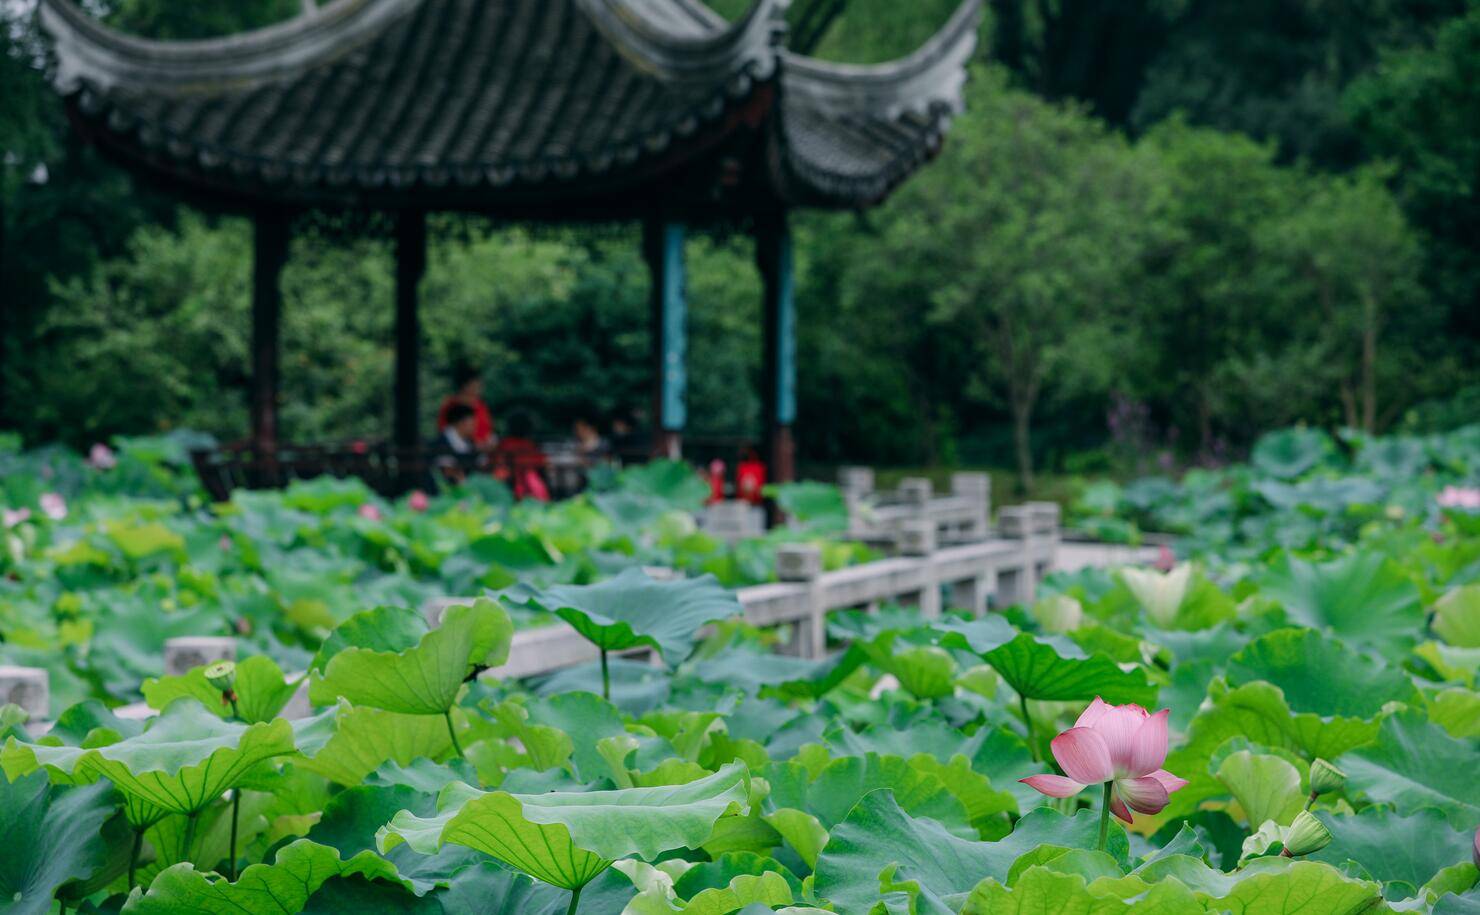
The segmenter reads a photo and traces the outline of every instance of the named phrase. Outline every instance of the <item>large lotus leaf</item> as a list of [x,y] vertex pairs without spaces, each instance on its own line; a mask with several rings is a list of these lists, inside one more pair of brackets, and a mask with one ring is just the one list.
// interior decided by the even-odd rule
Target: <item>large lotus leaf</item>
[[178,915],[183,912],[235,915],[246,912],[256,915],[295,915],[303,909],[309,897],[329,878],[356,876],[392,882],[410,888],[391,863],[367,850],[343,861],[338,850],[302,838],[280,849],[274,862],[249,865],[233,883],[215,874],[198,871],[189,863],[176,864],[157,875],[147,890],[135,888],[122,910],[131,915]]
[[627,875],[641,892],[624,907],[623,915],[671,915],[676,912],[691,915],[728,915],[757,905],[767,912],[771,912],[774,906],[790,904],[793,900],[792,886],[776,871],[735,875],[726,885],[701,889],[690,898],[680,897],[670,874],[643,862],[626,860],[615,863],[616,868]]
[[982,657],[998,671],[1014,690],[1029,699],[1063,701],[1092,699],[1097,696],[1112,704],[1136,703],[1145,706],[1155,704],[1157,687],[1149,682],[1143,669],[1124,671],[1110,658],[1100,654],[1087,656],[1071,643],[1056,639],[1048,640],[1023,632],[1005,644],[984,653]]
[[1257,829],[1269,819],[1287,826],[1303,808],[1305,797],[1301,790],[1301,774],[1291,763],[1277,756],[1252,753],[1246,749],[1228,755],[1218,768],[1216,776],[1228,789],[1245,813],[1245,818],[1251,829]]
[[1310,857],[1339,866],[1348,860],[1357,862],[1374,878],[1382,882],[1399,881],[1420,888],[1443,868],[1465,861],[1472,851],[1473,833],[1458,831],[1450,826],[1443,813],[1434,809],[1421,809],[1406,817],[1386,808],[1369,807],[1356,814],[1334,814],[1329,811],[1318,811],[1317,816],[1331,831],[1332,843]]
[[675,508],[696,512],[701,508],[709,493],[709,487],[694,471],[688,463],[679,461],[659,460],[624,469],[618,479],[618,488],[622,491],[652,496]]
[[1441,691],[1427,698],[1428,718],[1442,727],[1453,736],[1464,738],[1480,738],[1480,692],[1458,687]]
[[1364,719],[1376,717],[1388,702],[1418,703],[1420,697],[1410,678],[1399,669],[1389,667],[1351,651],[1339,642],[1311,629],[1284,629],[1269,633],[1252,642],[1229,660],[1226,675],[1231,684],[1237,685],[1256,680],[1267,681],[1279,687],[1292,711]]
[[[1204,861],[1184,855],[1172,855],[1123,878],[1099,878],[1090,885],[1092,895],[1138,902],[1153,888],[1176,882],[1192,891],[1194,900],[1212,912],[1245,915],[1351,915],[1372,910],[1382,901],[1379,884],[1350,878],[1326,863],[1277,857],[1260,858],[1231,874],[1210,868]],[[1191,906],[1171,911],[1201,911]],[[1133,911],[1141,913],[1139,904]]]
[[508,599],[553,612],[602,650],[622,650],[645,645],[657,649],[671,667],[688,657],[700,628],[709,623],[739,615],[744,611],[733,593],[722,587],[713,576],[667,581],[653,580],[640,569],[630,567],[617,576],[593,585],[558,585],[544,590],[520,586],[503,593]]
[[1318,429],[1300,428],[1289,428],[1268,433],[1260,437],[1252,450],[1250,458],[1253,467],[1267,474],[1282,479],[1292,479],[1300,476],[1322,463],[1335,449],[1334,443],[1328,434]]
[[[831,760],[808,784],[800,784],[787,777],[769,778],[772,788],[771,800],[779,807],[794,807],[816,816],[825,827],[830,829],[843,820],[862,797],[881,788],[889,789],[898,805],[910,816],[931,818],[957,835],[974,838],[964,806],[936,776],[913,766],[905,758],[870,754]],[[771,769],[775,773],[806,773],[800,763],[793,762]]]
[[[365,785],[340,792],[324,805],[321,817],[309,832],[307,838],[336,849],[346,859],[363,851],[375,849],[377,831],[403,809],[420,816],[434,815],[436,797],[405,785],[382,786]],[[448,884],[456,871],[485,859],[470,849],[448,845],[433,856],[419,855],[407,846],[392,849],[385,857],[395,865],[401,877],[410,882],[417,894],[426,893],[436,886]]]
[[264,760],[295,752],[294,728],[285,720],[245,725],[223,720],[194,702],[177,702],[168,707],[141,735],[92,749],[36,745],[20,747],[34,754],[37,763],[68,773],[80,766],[94,776],[108,778],[122,791],[166,811],[191,814],[209,804]]
[[101,827],[117,810],[113,787],[103,783],[71,788],[51,786],[45,774],[37,772],[10,782],[0,775],[0,849],[6,850],[0,856],[0,910],[13,915],[50,912],[54,894],[66,882],[86,880],[109,864],[110,851]]
[[[238,695],[236,710],[242,720],[251,723],[269,721],[276,717],[288,703],[300,685],[300,680],[286,680],[279,666],[268,657],[259,655],[246,658],[236,664],[234,689]],[[142,689],[146,702],[153,708],[162,709],[181,697],[192,697],[222,718],[234,715],[231,705],[223,701],[221,690],[211,685],[204,676],[204,667],[198,667],[185,674],[144,681]]]
[[470,605],[454,605],[447,610],[439,627],[422,633],[414,644],[406,644],[417,626],[410,621],[415,611],[392,613],[373,611],[351,619],[337,633],[353,625],[352,640],[325,662],[322,672],[312,675],[310,697],[317,704],[327,705],[342,697],[353,703],[406,714],[440,715],[452,706],[463,683],[476,667],[494,667],[506,661],[513,630],[508,615],[493,602],[482,598]]
[[[572,692],[534,699],[526,705],[529,724],[542,728],[551,728],[568,736],[571,747],[571,760],[577,778],[585,782],[600,777],[609,771],[596,746],[603,738],[627,733],[622,717],[614,705],[597,695],[587,692]],[[565,761],[548,756],[542,760],[557,765]],[[557,754],[564,749],[563,743],[553,751]]]
[[1283,554],[1262,577],[1263,592],[1281,603],[1294,621],[1313,628],[1329,629],[1345,640],[1386,650],[1392,645],[1411,645],[1422,630],[1423,618],[1419,591],[1396,564],[1377,552],[1354,552],[1319,565]]
[[1044,913],[1064,913],[1068,915],[1116,915],[1134,912],[1140,915],[1188,915],[1206,911],[1187,888],[1174,881],[1153,885],[1137,895],[1134,902],[1126,902],[1114,895],[1093,893],[1081,874],[1060,872],[1044,866],[1026,868],[1010,887],[989,877],[973,889],[960,915],[1040,915]]
[[1471,584],[1449,591],[1435,603],[1434,631],[1450,645],[1466,648],[1480,648],[1480,584]]
[[720,685],[728,689],[739,689],[750,695],[775,696],[782,699],[803,698],[820,698],[838,685],[864,661],[863,650],[844,651],[819,660],[810,660],[737,645],[712,656],[705,656],[690,662],[681,672],[707,683]]
[[582,887],[617,858],[632,855],[652,859],[665,850],[697,847],[709,837],[717,821],[731,810],[748,810],[749,778],[744,765],[736,763],[700,780],[679,785],[589,792],[551,792],[534,796],[482,791],[463,786],[444,792],[437,817],[423,818],[404,812],[396,815],[377,837],[383,853],[403,841],[424,854],[433,854],[445,843],[464,845],[494,857],[545,882],[571,890]]
[[[986,875],[1005,881],[1013,862],[1023,853],[1042,844],[1093,849],[1098,839],[1098,815],[1086,809],[1072,819],[1047,808],[1037,808],[1021,819],[1011,835],[997,842],[980,842],[957,837],[932,820],[909,817],[886,789],[865,794],[843,822],[833,829],[815,868],[814,891],[841,912],[869,912],[880,899],[881,876],[887,872],[893,884],[912,882],[917,886],[916,906],[920,915],[943,915],[956,912],[964,896]],[[1111,832],[1111,851],[1122,858],[1129,852],[1124,832],[1117,827]]]
[[1428,805],[1440,809],[1457,828],[1470,828],[1480,821],[1480,778],[1476,778],[1476,762],[1480,757],[1480,741],[1454,738],[1419,712],[1406,712],[1384,719],[1378,739],[1374,744],[1357,749],[1343,757],[1339,764],[1348,774],[1348,790],[1356,790],[1375,802],[1392,804],[1401,813],[1410,813]]
[[436,717],[391,712],[369,707],[339,707],[332,734],[319,748],[303,748],[304,758],[297,759],[294,764],[298,768],[317,773],[341,785],[350,786],[358,785],[370,774],[390,760],[405,767],[419,757],[440,758],[451,749],[451,740],[444,721]]

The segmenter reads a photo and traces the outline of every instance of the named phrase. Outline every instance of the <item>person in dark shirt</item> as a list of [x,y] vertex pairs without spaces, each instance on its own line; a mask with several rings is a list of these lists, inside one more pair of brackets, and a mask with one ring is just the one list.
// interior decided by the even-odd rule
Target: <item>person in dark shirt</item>
[[444,411],[446,422],[429,447],[435,467],[451,482],[462,482],[476,465],[479,453],[475,439],[477,428],[477,414],[473,408],[463,403],[454,402]]

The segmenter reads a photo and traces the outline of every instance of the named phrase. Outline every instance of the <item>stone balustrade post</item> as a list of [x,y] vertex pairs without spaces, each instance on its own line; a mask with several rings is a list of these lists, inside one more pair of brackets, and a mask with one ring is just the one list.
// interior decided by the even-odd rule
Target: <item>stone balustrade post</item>
[[164,646],[164,666],[166,675],[184,675],[194,668],[225,660],[235,661],[237,655],[235,638],[227,636],[185,636],[167,639]]
[[902,503],[921,509],[927,506],[933,495],[933,485],[929,479],[924,477],[906,477],[899,482],[897,493]]
[[922,617],[929,619],[940,617],[941,609],[941,593],[930,558],[936,552],[938,531],[935,522],[929,519],[913,519],[901,522],[897,534],[897,551],[902,556],[920,560],[924,573],[925,580],[916,598]]
[[776,555],[776,570],[779,581],[804,584],[809,588],[808,615],[797,621],[791,642],[782,651],[801,657],[815,659],[825,656],[826,650],[825,610],[822,604],[820,581],[822,573],[822,558],[820,546],[812,544],[784,544],[778,547]]
[[973,506],[972,520],[967,528],[961,532],[971,540],[985,539],[988,531],[990,512],[991,478],[989,474],[982,472],[957,472],[952,474],[951,481],[952,494],[970,501]]
[[9,665],[0,665],[0,705],[17,705],[27,714],[31,723],[48,720],[50,712],[49,675],[46,669]]

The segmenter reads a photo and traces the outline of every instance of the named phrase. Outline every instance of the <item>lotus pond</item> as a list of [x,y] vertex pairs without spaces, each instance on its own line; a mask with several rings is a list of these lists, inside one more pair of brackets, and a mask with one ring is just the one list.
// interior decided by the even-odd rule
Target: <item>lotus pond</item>
[[[1269,464],[1291,444],[1262,445],[1250,465],[1187,479],[1090,490],[1093,517],[1131,527],[1175,516],[1193,559],[1164,571],[1093,569],[1048,578],[1033,604],[974,619],[958,613],[927,621],[903,607],[831,617],[835,653],[817,662],[772,653],[771,635],[739,624],[732,586],[768,577],[768,551],[783,537],[822,541],[833,566],[870,558],[836,536],[841,500],[823,486],[786,492],[803,525],[728,548],[694,531],[686,513],[700,494],[670,465],[628,474],[589,497],[545,509],[509,505],[496,490],[439,494],[423,510],[378,501],[354,485],[325,482],[204,507],[162,440],[126,443],[105,470],[56,453],[5,456],[6,547],[0,591],[0,662],[46,667],[58,716],[40,737],[14,706],[0,709],[0,912],[151,912],[706,913],[1318,913],[1480,911],[1480,507],[1472,507],[1480,450],[1465,430],[1419,443],[1421,456],[1389,475],[1375,455],[1412,449],[1384,440],[1335,442],[1313,463]],[[484,674],[506,658],[515,629],[559,616],[602,649],[604,661],[519,684]],[[239,661],[161,677],[164,637],[237,632]],[[428,627],[416,606],[433,593],[490,594]],[[141,698],[160,713],[145,721],[117,716],[119,705]],[[306,717],[281,716],[301,685],[301,670],[312,707]],[[654,582],[641,565],[682,567],[691,578]],[[651,648],[655,664],[606,656],[631,645]]]

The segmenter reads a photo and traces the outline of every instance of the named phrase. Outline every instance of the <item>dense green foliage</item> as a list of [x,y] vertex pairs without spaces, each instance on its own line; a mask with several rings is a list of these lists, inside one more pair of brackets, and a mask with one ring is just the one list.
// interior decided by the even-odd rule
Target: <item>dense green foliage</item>
[[[1335,16],[1319,3],[1000,1],[991,4],[967,105],[943,154],[878,212],[799,216],[800,454],[816,461],[1065,465],[1071,454],[1102,448],[1210,458],[1244,450],[1260,432],[1295,421],[1380,431],[1428,416],[1440,427],[1474,419],[1477,359],[1474,156],[1469,129],[1476,104],[1473,4],[1365,0]],[[101,162],[69,133],[34,64],[41,59],[32,22],[7,19],[4,108],[0,108],[5,302],[3,418],[32,442],[62,439],[79,446],[108,435],[189,426],[235,439],[245,427],[249,231],[240,220],[182,210]],[[630,226],[527,233],[468,219],[435,220],[424,296],[427,407],[433,406],[453,363],[465,358],[485,368],[495,409],[529,408],[549,432],[564,431],[573,415],[647,403],[646,273]],[[304,439],[380,436],[389,427],[390,239],[321,222],[301,226],[287,278],[284,435]],[[690,243],[691,424],[694,434],[758,435],[759,291],[749,240],[742,234]],[[792,4],[793,44],[834,59],[883,60],[919,44],[954,4],[812,0]],[[286,16],[296,3],[192,4],[130,0],[107,13],[120,27],[168,38],[227,32]],[[1128,410],[1138,421],[1107,429],[1105,418]],[[1450,409],[1413,408],[1461,394]]]
[[[333,481],[239,496],[214,510],[197,504],[174,439],[122,441],[114,466],[96,468],[58,450],[4,455],[6,526],[0,597],[0,660],[48,667],[59,715],[48,733],[32,732],[16,706],[0,706],[0,829],[13,851],[0,859],[0,893],[12,912],[76,911],[274,913],[365,911],[614,915],[764,913],[1238,912],[1337,915],[1384,911],[1467,912],[1480,902],[1474,846],[1480,803],[1473,767],[1480,741],[1480,472],[1472,427],[1447,437],[1356,439],[1350,457],[1319,432],[1293,428],[1261,439],[1249,466],[1173,484],[1095,490],[1112,518],[1176,519],[1202,558],[1170,570],[1093,568],[1047,578],[1034,605],[924,620],[913,608],[836,612],[827,620],[834,653],[816,662],[770,653],[774,635],[738,622],[736,598],[706,575],[658,582],[635,567],[659,561],[733,574],[740,557],[770,542],[700,548],[687,517],[705,493],[679,464],[630,470],[602,492],[554,507],[512,506],[496,488],[447,492],[418,512]],[[1020,782],[1065,762],[1056,739],[1094,699],[1168,708],[1164,769],[1181,782],[1160,810],[1105,824],[1096,791],[1055,801]],[[562,622],[604,650],[653,647],[655,664],[614,659],[606,681],[593,663],[522,682],[497,677],[518,627]],[[161,677],[160,641],[170,634],[238,633],[239,663]],[[431,626],[413,606],[435,589],[468,596],[490,588],[495,598],[451,607]],[[117,707],[141,696],[157,714],[142,722]],[[783,501],[836,507],[813,487]],[[784,537],[836,524],[826,511]],[[284,711],[305,680],[308,709]],[[828,541],[834,563],[862,553]]]

